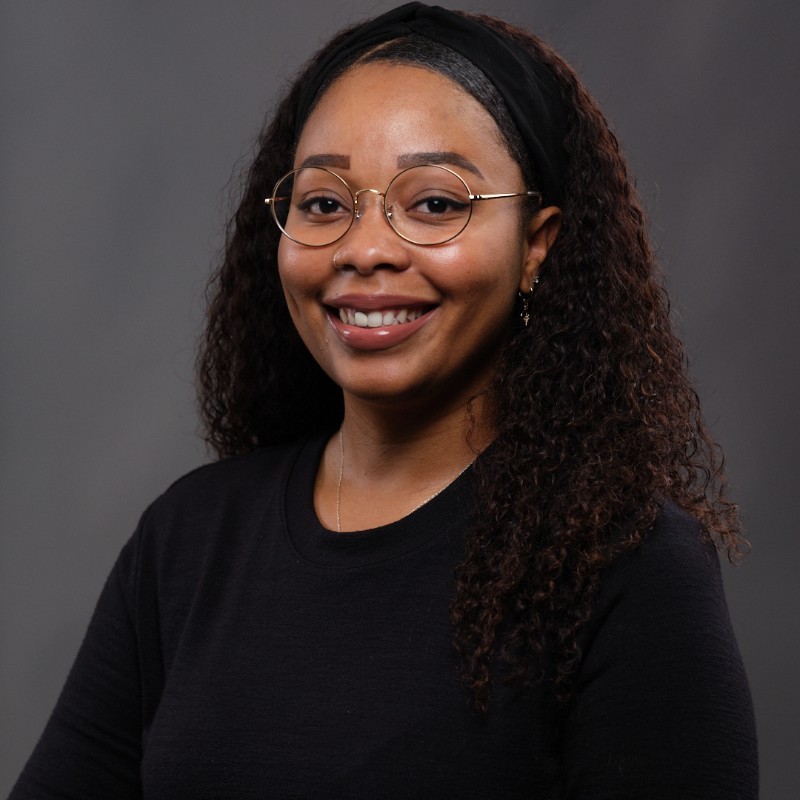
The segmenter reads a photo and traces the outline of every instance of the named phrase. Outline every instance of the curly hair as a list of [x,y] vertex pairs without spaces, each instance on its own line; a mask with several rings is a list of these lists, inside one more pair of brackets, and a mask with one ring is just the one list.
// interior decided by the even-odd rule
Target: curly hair
[[[596,104],[563,59],[534,35],[494,18],[476,14],[477,20],[514,40],[553,73],[569,117],[565,147],[569,161],[560,232],[542,267],[530,324],[510,336],[488,392],[497,438],[479,460],[476,509],[450,607],[454,642],[476,710],[488,709],[492,673],[500,668],[505,680],[528,682],[548,676],[558,697],[566,698],[581,655],[578,633],[590,616],[602,573],[620,554],[639,546],[657,515],[660,500],[667,497],[697,517],[709,537],[734,560],[743,548],[735,506],[726,498],[721,458],[701,418],[698,398],[689,381],[683,347],[671,328],[668,300],[648,241],[647,225],[617,140]],[[200,406],[209,445],[222,457],[335,429],[343,417],[342,392],[311,358],[290,319],[277,272],[278,227],[266,224],[263,200],[279,177],[292,167],[297,103],[301,85],[324,55],[324,49],[302,70],[261,135],[240,204],[228,227],[224,260],[209,284],[209,318],[198,362]],[[512,155],[520,137],[500,124]],[[474,87],[458,81],[486,107],[489,103]],[[419,61],[399,50],[386,57]],[[327,47],[336,46],[351,28],[335,37]],[[428,67],[454,75],[433,62]]]

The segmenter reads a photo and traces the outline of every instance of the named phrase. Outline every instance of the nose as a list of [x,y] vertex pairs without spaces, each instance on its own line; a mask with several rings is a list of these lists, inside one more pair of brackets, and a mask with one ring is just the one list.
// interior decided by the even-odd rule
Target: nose
[[338,242],[339,247],[334,256],[335,265],[338,270],[354,269],[361,274],[368,274],[377,269],[384,268],[404,271],[410,264],[410,246],[393,229],[384,213],[383,194],[375,189],[362,189],[355,194],[356,214],[351,227],[342,239]]

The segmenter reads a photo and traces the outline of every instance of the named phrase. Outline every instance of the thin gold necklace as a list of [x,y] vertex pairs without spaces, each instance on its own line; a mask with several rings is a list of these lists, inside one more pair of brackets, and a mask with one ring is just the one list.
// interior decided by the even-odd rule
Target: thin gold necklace
[[[337,533],[342,533],[340,514],[341,495],[344,467],[344,456],[343,435],[341,427],[338,433],[340,456],[340,462],[336,493],[336,511]],[[474,462],[474,458],[451,479],[431,495],[418,504],[408,512],[406,516],[414,512],[436,497],[463,474]]]

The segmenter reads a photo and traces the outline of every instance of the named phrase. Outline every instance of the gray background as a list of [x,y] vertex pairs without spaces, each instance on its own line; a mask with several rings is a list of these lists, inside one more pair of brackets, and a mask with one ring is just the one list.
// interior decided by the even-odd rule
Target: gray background
[[[304,59],[335,29],[393,5],[385,2],[282,2],[279,14],[267,2],[161,2],[0,0],[0,283],[2,403],[0,569],[0,794],[5,795],[42,729],[77,648],[104,578],[146,504],[180,474],[208,458],[196,435],[192,364],[195,340],[201,326],[204,280],[219,248],[237,161],[250,155],[253,138],[276,92]],[[730,605],[755,697],[762,758],[762,796],[768,800],[800,796],[798,584],[800,549],[794,523],[798,445],[798,182],[798,103],[800,4],[789,2],[636,2],[517,2],[466,6],[492,12],[544,34],[575,65],[606,110],[635,169],[674,300],[676,323],[685,338],[708,421],[725,448],[733,492],[742,505],[753,551],[743,568],[724,570]]]

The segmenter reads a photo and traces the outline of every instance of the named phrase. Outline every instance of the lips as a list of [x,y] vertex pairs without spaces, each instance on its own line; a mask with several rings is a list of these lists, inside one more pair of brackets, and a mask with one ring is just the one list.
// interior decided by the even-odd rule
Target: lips
[[359,350],[383,350],[397,345],[411,337],[435,315],[438,306],[419,298],[381,295],[350,295],[330,299],[326,304],[330,322],[339,339],[350,347]]

